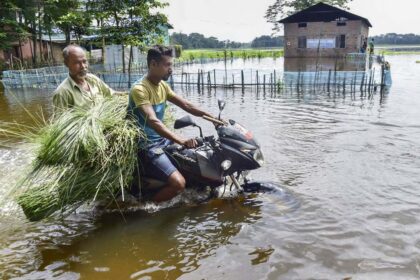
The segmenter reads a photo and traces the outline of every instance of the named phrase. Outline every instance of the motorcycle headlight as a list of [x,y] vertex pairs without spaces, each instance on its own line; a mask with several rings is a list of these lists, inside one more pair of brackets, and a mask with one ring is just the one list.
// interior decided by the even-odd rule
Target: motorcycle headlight
[[221,164],[221,168],[225,171],[229,169],[231,166],[232,162],[229,160],[224,160]]
[[253,157],[256,162],[257,160],[257,163],[261,166],[265,165],[264,164],[264,159],[261,149],[257,149],[254,154]]

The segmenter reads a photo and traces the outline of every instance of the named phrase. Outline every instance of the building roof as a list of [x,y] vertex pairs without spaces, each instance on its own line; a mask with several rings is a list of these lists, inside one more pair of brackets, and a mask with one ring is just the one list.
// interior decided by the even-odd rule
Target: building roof
[[344,18],[348,20],[361,20],[370,27],[372,26],[368,19],[362,17],[351,13],[347,11],[343,10],[327,4],[321,2],[308,8],[294,14],[279,21],[281,23],[288,23],[311,22],[328,22],[335,21],[340,18]]

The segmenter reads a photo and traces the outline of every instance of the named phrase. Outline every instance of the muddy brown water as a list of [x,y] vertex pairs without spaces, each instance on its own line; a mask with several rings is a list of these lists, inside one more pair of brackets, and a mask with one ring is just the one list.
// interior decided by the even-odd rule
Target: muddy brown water
[[[217,114],[217,98],[223,96],[227,102],[223,116],[237,120],[253,131],[265,152],[266,166],[251,173],[254,179],[274,182],[283,188],[279,192],[235,197],[173,207],[125,213],[125,220],[117,213],[104,213],[96,216],[87,211],[72,215],[66,219],[52,218],[41,222],[29,223],[21,213],[10,213],[6,207],[1,208],[0,223],[0,274],[3,279],[286,279],[341,279],[348,277],[355,279],[420,279],[420,65],[415,63],[420,57],[413,55],[388,57],[392,65],[393,85],[388,93],[369,96],[316,93],[298,94],[292,91],[275,95],[247,91],[243,93],[231,90],[200,94],[179,89],[178,93]],[[29,90],[0,94],[0,121],[32,124],[32,118],[28,117],[21,105],[34,114],[42,109],[46,118],[50,112],[51,93],[29,88]],[[12,145],[0,148],[0,196],[3,196],[24,171],[31,158],[25,142],[12,140]],[[283,59],[246,62],[253,67],[283,67]],[[197,120],[208,134],[213,133],[210,126],[201,120]],[[198,132],[195,128],[188,128],[183,132],[192,136]],[[240,60],[230,67],[247,67]],[[206,65],[210,70],[221,65]],[[176,116],[183,116],[182,112],[175,111]]]

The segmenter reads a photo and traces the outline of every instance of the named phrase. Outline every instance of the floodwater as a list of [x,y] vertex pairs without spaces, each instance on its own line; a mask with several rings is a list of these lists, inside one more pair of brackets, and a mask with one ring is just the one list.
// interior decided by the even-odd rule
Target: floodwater
[[[286,92],[273,95],[248,91],[219,90],[217,94],[205,92],[201,94],[195,92],[178,89],[179,93],[213,113],[217,113],[217,98],[223,95],[227,103],[223,116],[234,119],[253,131],[262,146],[267,165],[251,174],[254,179],[274,182],[281,187],[277,192],[235,197],[162,209],[153,212],[141,211],[125,214],[124,219],[119,214],[111,213],[95,216],[88,212],[75,214],[64,220],[55,218],[35,223],[27,222],[22,214],[9,214],[7,209],[2,209],[0,220],[0,275],[6,279],[300,279],[420,279],[420,64],[415,63],[420,57],[414,55],[388,56],[392,66],[393,87],[385,94],[360,95]],[[34,113],[42,108],[47,117],[50,109],[50,93],[33,91],[0,94],[0,121],[14,121],[29,124],[33,121],[25,115],[20,103]],[[25,143],[16,142],[10,147],[0,148],[0,195],[7,191],[23,171],[30,158]],[[259,63],[254,61],[252,67],[265,67],[274,61],[265,59]],[[206,134],[214,133],[205,121],[197,120],[205,128]],[[190,127],[185,133],[194,135],[198,130]],[[282,58],[275,61],[276,67],[282,67]],[[244,67],[239,60],[233,67]],[[176,116],[181,116],[183,112],[175,111]],[[218,65],[209,65],[210,70]]]

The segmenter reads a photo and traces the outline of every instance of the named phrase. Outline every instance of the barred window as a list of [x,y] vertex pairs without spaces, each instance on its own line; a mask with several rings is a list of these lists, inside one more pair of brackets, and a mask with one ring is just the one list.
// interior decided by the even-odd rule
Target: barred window
[[307,48],[307,40],[306,36],[302,36],[298,37],[298,48]]
[[336,36],[336,48],[345,48],[346,46],[346,35],[340,35]]

